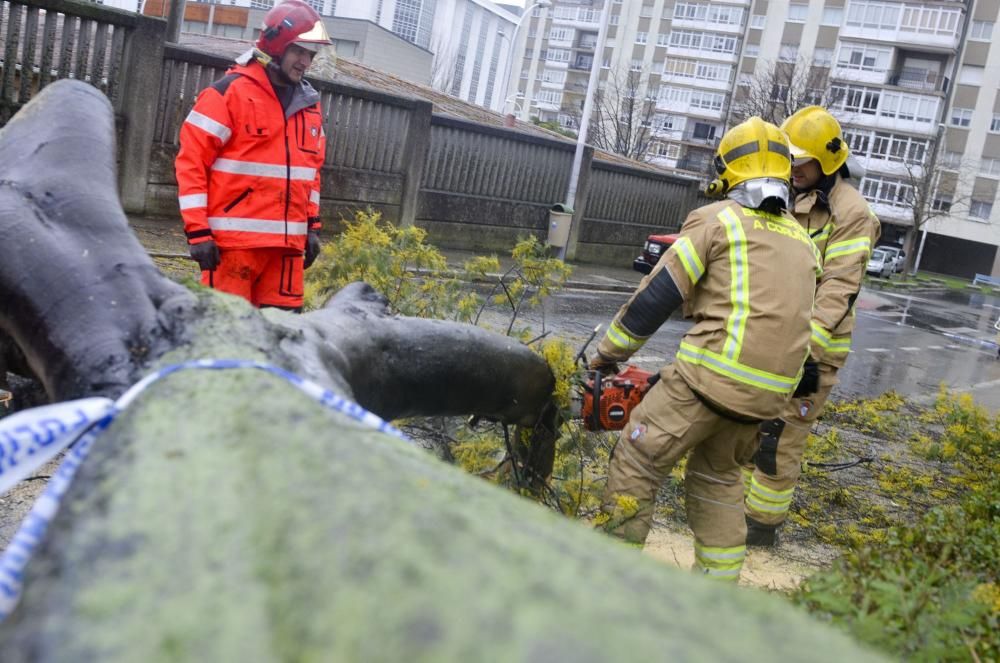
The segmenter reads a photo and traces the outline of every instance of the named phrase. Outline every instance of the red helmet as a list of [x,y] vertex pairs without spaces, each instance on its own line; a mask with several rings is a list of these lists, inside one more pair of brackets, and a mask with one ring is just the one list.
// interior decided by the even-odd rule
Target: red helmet
[[310,44],[317,45],[309,50],[314,50],[320,45],[328,45],[332,43],[328,35],[321,17],[311,6],[301,0],[287,0],[267,12],[256,46],[262,52],[278,60],[283,56],[289,44],[296,43],[304,46]]

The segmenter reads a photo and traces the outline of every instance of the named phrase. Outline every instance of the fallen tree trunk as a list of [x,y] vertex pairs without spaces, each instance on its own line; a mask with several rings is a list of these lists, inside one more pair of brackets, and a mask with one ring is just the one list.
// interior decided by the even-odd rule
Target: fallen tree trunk
[[[562,660],[802,658],[820,660],[867,659],[845,637],[813,622],[776,598],[728,589],[654,563],[580,526],[438,461],[403,442],[331,412],[272,374],[249,370],[193,371],[175,373],[150,387],[98,439],[26,573],[23,602],[0,627],[0,648],[6,661],[287,660]],[[201,357],[257,359],[303,374],[388,416],[463,412],[527,423],[547,405],[552,376],[532,353],[506,339],[457,325],[393,318],[365,286],[352,286],[322,311],[302,316],[256,311],[243,301],[206,290],[191,293],[162,279],[136,246],[108,187],[110,107],[83,83],[62,82],[51,85],[0,133],[0,150],[21,159],[0,190],[0,238],[21,237],[20,243],[0,242],[0,329],[10,336],[53,399],[94,394],[115,395],[148,369]],[[59,161],[35,161],[52,143],[51,125],[70,132],[70,142],[89,155],[64,153]],[[12,256],[26,240],[31,246],[31,264]],[[34,168],[48,173],[41,191],[29,180]],[[89,142],[73,130],[81,126],[100,132]],[[46,119],[65,113],[65,125]],[[35,149],[22,133],[34,131]]]

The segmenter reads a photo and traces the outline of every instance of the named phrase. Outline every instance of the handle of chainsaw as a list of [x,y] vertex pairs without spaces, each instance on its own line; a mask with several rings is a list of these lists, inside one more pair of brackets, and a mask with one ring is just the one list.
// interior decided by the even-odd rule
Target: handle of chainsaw
[[661,380],[661,375],[657,372],[651,375],[647,380],[647,384],[651,387]]

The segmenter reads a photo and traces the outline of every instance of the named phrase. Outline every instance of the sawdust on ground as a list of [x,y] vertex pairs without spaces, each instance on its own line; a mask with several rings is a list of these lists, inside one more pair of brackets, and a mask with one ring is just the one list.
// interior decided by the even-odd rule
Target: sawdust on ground
[[[780,542],[774,549],[750,548],[740,576],[740,585],[775,591],[787,592],[796,588],[804,579],[818,571],[828,567],[837,554],[834,548],[815,544],[804,544],[796,542]],[[684,569],[690,569],[694,563],[693,537],[689,531],[675,528],[670,526],[657,524],[650,532],[642,553],[669,565]]]

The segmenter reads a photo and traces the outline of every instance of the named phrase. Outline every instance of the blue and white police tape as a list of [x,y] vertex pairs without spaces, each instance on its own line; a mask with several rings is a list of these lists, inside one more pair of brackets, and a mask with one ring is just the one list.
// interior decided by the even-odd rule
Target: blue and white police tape
[[115,401],[105,398],[88,398],[29,409],[0,420],[0,496],[68,447],[72,447],[23,521],[13,539],[0,558],[0,622],[17,606],[22,591],[23,571],[57,511],[63,496],[94,442],[119,413],[125,410],[150,385],[168,375],[186,369],[259,369],[283,378],[324,406],[377,430],[408,441],[403,433],[356,403],[283,369],[260,362],[243,360],[209,360],[205,359],[168,366],[147,376],[134,385]]

